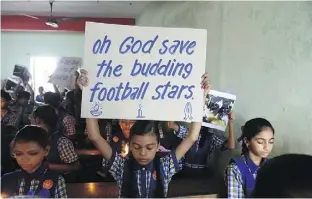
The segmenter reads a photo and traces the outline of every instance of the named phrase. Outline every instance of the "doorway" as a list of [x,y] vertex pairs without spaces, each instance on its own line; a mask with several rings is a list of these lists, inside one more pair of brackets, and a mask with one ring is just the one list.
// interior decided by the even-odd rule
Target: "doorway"
[[31,82],[30,82],[33,89],[35,93],[35,96],[39,94],[39,87],[41,86],[43,87],[45,92],[55,92],[53,85],[50,83],[48,83],[49,77],[55,70],[57,66],[58,57],[48,57],[36,56],[32,56],[30,59],[30,72],[32,76]]

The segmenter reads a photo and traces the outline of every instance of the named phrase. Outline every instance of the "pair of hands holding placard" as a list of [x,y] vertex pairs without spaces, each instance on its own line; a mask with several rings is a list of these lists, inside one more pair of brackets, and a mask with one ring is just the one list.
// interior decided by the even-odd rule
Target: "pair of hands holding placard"
[[[109,144],[101,137],[98,124],[97,119],[87,119],[87,124],[88,136],[89,138],[101,152],[103,156],[106,160],[110,159],[112,154],[112,150]],[[177,160],[180,160],[194,143],[198,138],[200,131],[202,122],[192,122],[189,126],[189,131],[188,135],[176,149],[175,151]],[[208,74],[206,73],[202,75],[201,86],[201,88],[204,89],[203,96],[203,104],[204,106],[205,99],[210,90],[210,82],[208,78]],[[80,75],[77,80],[77,82],[78,86],[82,89],[87,86],[89,82],[88,75],[87,71],[83,69],[80,70]]]

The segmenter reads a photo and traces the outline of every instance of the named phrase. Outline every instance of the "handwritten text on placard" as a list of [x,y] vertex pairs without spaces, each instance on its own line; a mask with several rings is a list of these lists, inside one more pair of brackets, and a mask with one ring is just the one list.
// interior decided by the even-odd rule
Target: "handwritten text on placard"
[[[97,117],[110,118],[131,119],[138,118],[133,112],[137,113],[144,106],[145,114],[145,118],[151,119],[166,120],[166,119],[184,121],[201,121],[202,105],[202,91],[200,88],[200,78],[204,71],[205,65],[206,31],[189,29],[182,29],[196,34],[183,34],[179,36],[179,29],[133,27],[91,23],[87,23],[86,34],[85,67],[88,70],[90,83],[88,88],[84,90],[83,102],[86,102],[82,109],[82,115],[88,117],[91,115]],[[167,106],[173,111],[172,114],[167,114],[167,118],[162,114],[157,112],[157,106]],[[114,32],[119,29],[129,29],[127,30]],[[99,29],[103,29],[102,34],[99,34]],[[145,28],[145,34],[141,31]],[[116,113],[119,109],[121,113]],[[98,27],[95,33],[95,27]],[[103,111],[99,111],[102,107]]]

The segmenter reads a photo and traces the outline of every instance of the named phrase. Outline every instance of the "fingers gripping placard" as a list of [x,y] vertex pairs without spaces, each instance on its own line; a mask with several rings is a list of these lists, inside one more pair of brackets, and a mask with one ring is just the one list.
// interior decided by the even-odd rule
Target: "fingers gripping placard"
[[207,34],[206,30],[174,28],[164,28],[129,26],[115,25],[87,22],[85,36],[85,50],[84,67],[88,72],[88,77],[89,81],[88,86],[84,88],[83,93],[81,117],[90,118],[133,119],[145,119],[169,121],[202,121],[202,117],[203,103],[202,99],[203,92],[200,86],[201,76],[204,72],[205,68],[206,54],[206,38]]

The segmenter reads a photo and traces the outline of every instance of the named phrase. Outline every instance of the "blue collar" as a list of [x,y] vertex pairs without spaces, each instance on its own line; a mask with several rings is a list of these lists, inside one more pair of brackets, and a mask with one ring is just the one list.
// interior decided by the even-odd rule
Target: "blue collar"
[[138,162],[134,160],[134,169],[137,170],[141,170],[145,169],[151,171],[151,172],[154,171],[154,161],[152,161],[147,165],[143,166],[137,163]]
[[45,172],[47,168],[45,168],[41,163],[41,165],[35,172],[31,173],[27,173],[25,170],[21,169],[22,173],[26,176],[32,178],[40,178]]
[[258,166],[252,161],[247,153],[243,155],[244,158],[247,164],[247,165],[252,173],[255,173],[259,168],[260,167],[266,162],[266,160],[264,157],[260,164],[260,166]]

